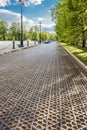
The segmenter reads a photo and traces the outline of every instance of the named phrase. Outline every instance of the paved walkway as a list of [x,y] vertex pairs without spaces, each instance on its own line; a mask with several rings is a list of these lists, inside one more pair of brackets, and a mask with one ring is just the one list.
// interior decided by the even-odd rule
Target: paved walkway
[[0,56],[0,130],[87,130],[87,77],[81,72],[77,69],[77,66],[74,66],[68,57],[66,52],[64,52],[63,48],[59,46],[55,43],[51,43],[49,44],[45,44],[31,48],[27,49],[21,51],[8,54],[9,55]]
[[[6,53],[14,50],[13,47],[13,41],[0,41],[0,54]],[[36,42],[34,41],[27,40],[29,41],[23,41],[23,46],[26,47],[30,47],[35,45],[39,45],[38,44],[37,40]],[[20,45],[20,41],[15,41],[14,47],[15,49],[19,49],[21,48],[17,46]]]

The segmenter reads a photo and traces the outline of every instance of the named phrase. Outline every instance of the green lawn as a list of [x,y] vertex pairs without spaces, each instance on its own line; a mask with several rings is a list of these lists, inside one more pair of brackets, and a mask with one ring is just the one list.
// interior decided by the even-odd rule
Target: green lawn
[[64,43],[59,43],[63,46],[73,54],[86,65],[87,65],[87,47],[84,48],[78,45],[71,45]]

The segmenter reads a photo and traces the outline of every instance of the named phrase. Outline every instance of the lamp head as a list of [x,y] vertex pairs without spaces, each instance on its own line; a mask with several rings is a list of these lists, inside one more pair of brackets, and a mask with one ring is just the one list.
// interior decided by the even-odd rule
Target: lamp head
[[23,0],[18,0],[18,2],[19,2],[24,6],[25,5]]

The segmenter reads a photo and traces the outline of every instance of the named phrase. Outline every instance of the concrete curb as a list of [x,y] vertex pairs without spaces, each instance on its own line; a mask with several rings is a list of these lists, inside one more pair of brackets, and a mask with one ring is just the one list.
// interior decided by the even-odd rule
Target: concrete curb
[[80,67],[83,71],[87,73],[87,66],[76,57],[69,51],[60,44],[68,54],[71,59]]
[[14,49],[0,53],[0,56],[14,52],[24,50],[22,49],[26,49],[36,46],[35,45],[31,46],[25,47]]

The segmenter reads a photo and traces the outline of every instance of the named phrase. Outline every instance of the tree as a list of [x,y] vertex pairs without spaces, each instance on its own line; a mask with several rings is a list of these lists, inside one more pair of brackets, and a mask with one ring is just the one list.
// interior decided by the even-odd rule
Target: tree
[[32,40],[39,40],[39,27],[38,26],[34,26],[30,28],[29,34],[29,38]]
[[11,32],[9,32],[11,36],[12,41],[14,37],[15,40],[20,40],[20,23],[13,22],[11,25],[9,31]]
[[26,26],[23,26],[23,39],[25,40],[29,38],[29,32],[26,28]]
[[86,31],[87,23],[87,12],[86,14],[87,6],[87,1],[83,0],[78,0],[78,2],[75,0],[62,0],[58,3],[57,3],[54,9],[53,8],[51,12],[54,22],[55,20],[56,25],[55,29],[58,36],[58,39],[61,41],[69,42],[72,43],[72,42],[77,43],[78,40],[81,39],[83,40],[83,47],[85,46],[86,38],[86,33],[87,29]]
[[5,40],[6,39],[6,35],[8,28],[8,26],[7,22],[2,20],[1,22],[0,20],[0,38],[1,40]]

